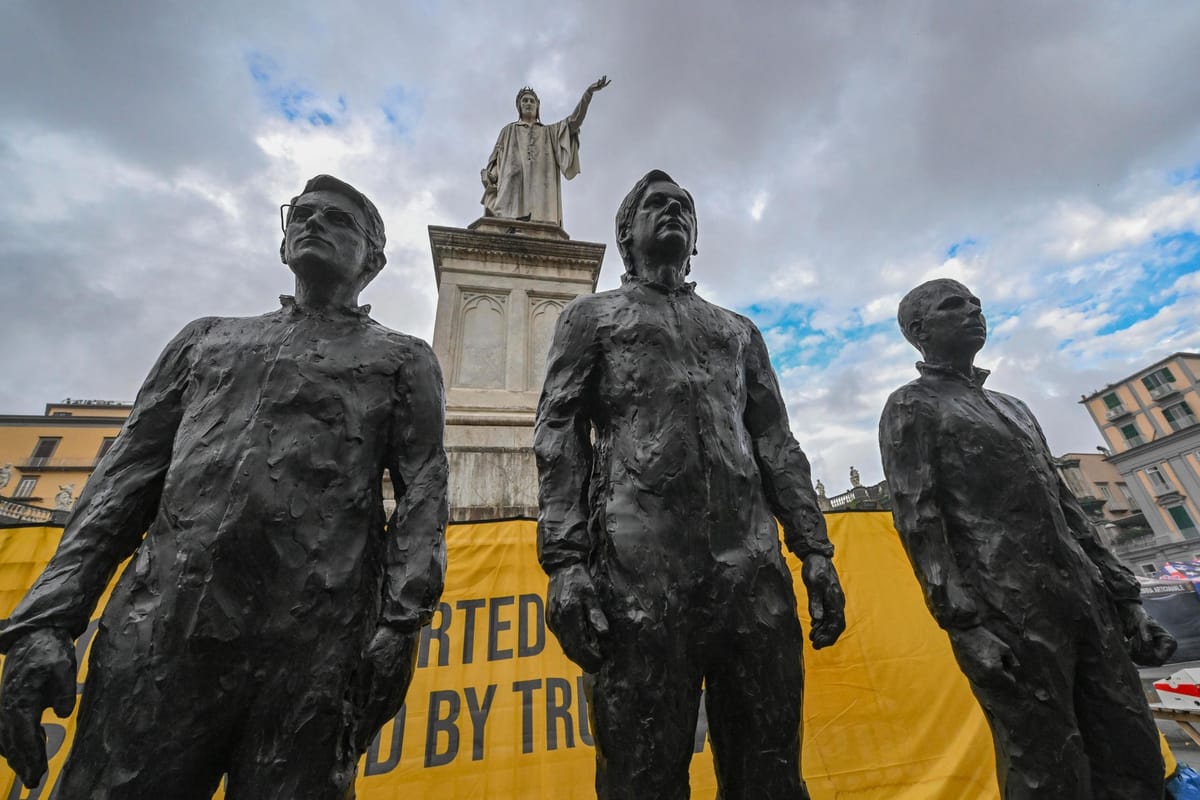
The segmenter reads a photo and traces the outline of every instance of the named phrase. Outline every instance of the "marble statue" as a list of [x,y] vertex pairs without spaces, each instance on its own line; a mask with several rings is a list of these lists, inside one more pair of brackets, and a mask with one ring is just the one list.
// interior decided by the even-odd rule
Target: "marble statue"
[[777,517],[788,548],[801,559],[813,625],[809,637],[818,649],[835,643],[844,628],[844,599],[806,457],[789,431],[787,414],[762,336],[751,320],[700,299],[687,277],[697,237],[693,197],[666,174],[655,169],[639,180],[617,210],[617,241],[626,269],[621,288],[573,300],[557,322],[534,429],[539,482],[539,560],[549,577],[547,620],[568,657],[585,669],[596,750],[596,791],[603,799],[685,798],[702,686],[721,797],[796,800],[809,797],[800,770],[803,633],[798,619],[792,577],[781,553]]
[[853,488],[857,488],[861,487],[861,479],[859,471],[853,466],[851,466],[849,472],[850,481]]
[[[429,345],[375,323],[357,297],[385,264],[383,223],[373,203],[351,185],[322,174],[283,208],[281,258],[295,275],[295,292],[275,311],[247,318],[204,317],[185,326],[152,367],[122,432],[85,486],[50,563],[0,632],[0,650],[7,654],[0,684],[0,750],[25,784],[34,787],[47,769],[40,715],[49,706],[62,717],[72,711],[76,693],[75,646],[112,574],[128,558],[94,637],[74,741],[55,790],[60,798],[210,798],[226,774],[228,800],[341,800],[351,791],[358,759],[382,725],[399,711],[413,671],[418,632],[437,604],[444,583],[447,479],[442,378]],[[395,488],[396,510],[385,519],[381,486],[386,468]]]
[[610,81],[604,75],[587,88],[573,112],[563,120],[545,126],[540,120],[540,101],[532,88],[524,87],[518,92],[516,100],[518,119],[503,128],[481,174],[484,192],[481,202],[487,216],[552,223],[562,227],[562,212],[560,175],[570,180],[579,173],[579,132],[594,94],[609,85]]
[[59,490],[55,497],[55,510],[66,511],[71,509],[73,502],[73,495],[76,484],[59,485]]

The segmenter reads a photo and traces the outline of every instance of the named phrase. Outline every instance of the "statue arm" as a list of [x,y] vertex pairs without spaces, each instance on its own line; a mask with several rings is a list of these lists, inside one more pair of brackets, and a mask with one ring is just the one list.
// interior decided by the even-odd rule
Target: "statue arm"
[[580,100],[574,110],[566,119],[571,132],[577,134],[583,123],[594,93],[603,89],[610,83],[606,76],[602,76],[585,90]]
[[143,384],[120,435],[88,481],[63,532],[59,546],[44,571],[17,608],[0,637],[0,652],[5,652],[24,635],[36,629],[59,628],[75,639],[84,631],[100,597],[119,564],[136,550],[157,512],[175,438],[183,413],[183,395],[190,376],[190,357],[195,345],[212,322],[200,319],[184,328],[165,349]]
[[773,512],[783,526],[785,542],[790,550],[802,560],[812,553],[831,557],[834,549],[828,539],[825,520],[820,510],[812,481],[809,461],[791,433],[785,405],[761,334],[755,326],[747,320],[750,336],[746,362],[747,396],[744,423],[750,435],[768,501]]
[[812,483],[809,461],[790,432],[785,405],[760,332],[749,320],[743,320],[750,331],[746,367],[747,396],[744,423],[750,436],[768,504],[782,526],[787,547],[802,561],[801,577],[807,593],[811,625],[809,636],[815,650],[834,644],[845,629],[845,596],[832,561],[833,547],[828,538],[824,516],[820,510]]
[[881,418],[879,438],[884,472],[889,484],[896,527],[922,589],[930,612],[943,629],[961,629],[975,627],[980,621],[972,590],[956,563],[937,496],[936,476],[937,442],[937,410],[909,395],[902,389],[890,397]]
[[436,358],[428,344],[420,342],[404,363],[398,374],[398,403],[389,445],[388,465],[396,496],[396,507],[388,523],[386,545],[384,588],[381,623],[400,631],[415,632],[430,619],[442,593],[446,566],[445,529],[448,517],[448,465],[443,440],[445,417],[442,375]]
[[[1103,543],[1095,527],[1059,472],[1055,469],[1060,506],[1068,526],[1081,548],[1098,570],[1105,588],[1116,605],[1121,626],[1129,644],[1129,654],[1134,662],[1142,666],[1159,666],[1166,662],[1176,650],[1177,643],[1173,636],[1146,612],[1141,601],[1139,584],[1134,576]],[[1033,414],[1021,401],[1017,402],[1037,431],[1047,462],[1053,464],[1053,458],[1043,431]]]
[[[1079,545],[1100,572],[1106,588],[1116,602],[1140,602],[1140,587],[1131,571],[1121,563],[1103,543],[1095,527],[1056,468],[1055,471],[1060,506],[1068,526]],[[1043,431],[1033,414],[1023,402],[1018,401],[1019,406],[1036,430],[1047,462],[1053,465],[1053,458]]]
[[586,563],[592,546],[588,528],[588,486],[593,456],[590,433],[591,424],[586,394],[591,386],[596,359],[596,320],[587,307],[576,301],[565,309],[557,322],[547,361],[547,374],[537,410],[534,433],[534,445],[539,483],[538,558],[547,574]]

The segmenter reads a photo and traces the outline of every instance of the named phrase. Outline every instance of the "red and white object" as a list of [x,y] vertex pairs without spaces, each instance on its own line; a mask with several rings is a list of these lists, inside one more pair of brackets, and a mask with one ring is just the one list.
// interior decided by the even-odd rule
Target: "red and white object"
[[1157,681],[1153,685],[1158,693],[1163,705],[1168,708],[1182,710],[1200,710],[1200,669],[1182,669],[1168,677]]

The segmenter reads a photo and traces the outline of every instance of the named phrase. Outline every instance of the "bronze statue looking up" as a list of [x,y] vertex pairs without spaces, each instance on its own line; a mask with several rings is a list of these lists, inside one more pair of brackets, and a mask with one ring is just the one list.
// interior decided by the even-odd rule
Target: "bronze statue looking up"
[[1027,406],[1015,397],[983,388],[989,373],[973,364],[987,337],[980,300],[958,281],[939,279],[915,287],[900,303],[898,318],[902,333],[923,355],[918,378],[891,394],[880,421],[880,445],[897,527],[933,617],[948,634],[958,662],[987,717],[995,741],[999,782],[1004,798],[1161,800],[1164,789],[1164,768],[1155,726],[1134,663],[1161,664],[1175,651],[1175,641],[1143,611],[1136,579],[1103,545],[1087,517],[1058,474],[1041,429]]
[[534,428],[539,476],[539,558],[549,577],[547,619],[568,657],[584,668],[597,752],[596,789],[604,800],[685,799],[702,683],[721,797],[796,800],[808,797],[800,769],[803,633],[798,619],[792,577],[781,552],[777,517],[789,549],[802,559],[816,648],[833,644],[844,629],[844,600],[806,457],[789,431],[786,409],[761,334],[750,320],[702,300],[686,280],[698,233],[693,197],[662,171],[641,178],[617,212],[617,243],[626,267],[621,288],[578,298],[565,308],[557,324]]

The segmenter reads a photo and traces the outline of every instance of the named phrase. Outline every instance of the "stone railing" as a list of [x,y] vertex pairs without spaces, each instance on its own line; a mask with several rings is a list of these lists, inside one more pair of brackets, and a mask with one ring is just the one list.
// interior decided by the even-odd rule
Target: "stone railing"
[[0,522],[11,520],[22,522],[39,523],[49,523],[53,518],[54,514],[52,510],[0,498]]

